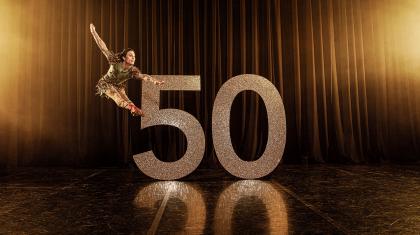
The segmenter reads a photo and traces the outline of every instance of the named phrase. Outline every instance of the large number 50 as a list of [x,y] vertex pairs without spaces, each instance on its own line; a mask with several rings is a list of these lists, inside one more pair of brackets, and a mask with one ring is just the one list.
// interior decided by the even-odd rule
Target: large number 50
[[[284,108],[281,97],[274,85],[261,76],[245,74],[237,76],[230,79],[221,87],[215,99],[212,117],[212,133],[215,152],[222,166],[231,174],[240,178],[251,179],[259,178],[269,174],[277,167],[282,157],[286,139],[286,124]],[[139,169],[147,175],[153,178],[163,180],[170,180],[182,178],[195,170],[203,158],[205,147],[205,138],[203,130],[197,119],[187,112],[176,109],[159,109],[160,90],[183,90],[200,91],[200,76],[186,76],[156,75],[153,77],[166,81],[163,86],[155,86],[150,83],[143,83],[142,98],[142,107],[145,111],[147,116],[141,119],[141,129],[158,125],[167,125],[177,127],[185,134],[187,141],[187,150],[183,157],[174,162],[165,162],[158,160],[152,151],[138,154],[133,157]],[[253,90],[261,96],[266,106],[268,119],[268,137],[265,151],[259,159],[254,161],[244,161],[237,156],[231,143],[230,130],[230,111],[234,98],[241,92],[246,90]]]

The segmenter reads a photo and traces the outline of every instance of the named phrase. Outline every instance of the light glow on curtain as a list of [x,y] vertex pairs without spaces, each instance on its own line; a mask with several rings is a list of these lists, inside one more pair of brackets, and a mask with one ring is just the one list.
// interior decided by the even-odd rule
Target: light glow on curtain
[[[414,0],[291,0],[285,1],[225,0],[156,0],[105,0],[101,1],[3,0],[0,4],[0,72],[0,166],[48,166],[113,165],[129,161],[132,154],[152,148],[163,160],[174,161],[185,152],[185,139],[179,131],[166,127],[156,128],[146,132],[139,132],[139,119],[133,119],[109,100],[95,96],[95,84],[108,67],[104,57],[93,42],[89,30],[89,23],[93,22],[98,32],[112,50],[119,51],[127,47],[133,48],[138,58],[136,64],[145,74],[192,74],[201,76],[202,84],[201,93],[167,92],[162,94],[162,108],[169,107],[183,109],[193,114],[200,122],[206,134],[207,147],[203,167],[218,166],[211,140],[211,112],[213,102],[218,90],[227,79],[239,74],[252,73],[266,77],[278,88],[283,99],[287,117],[287,140],[284,162],[348,162],[355,163],[393,161],[419,161],[420,149],[420,3]],[[236,98],[232,111],[232,137],[236,152],[247,160],[257,159],[264,150],[266,141],[266,115],[263,101],[253,92],[243,92]],[[128,94],[139,105],[140,83],[130,80]]]

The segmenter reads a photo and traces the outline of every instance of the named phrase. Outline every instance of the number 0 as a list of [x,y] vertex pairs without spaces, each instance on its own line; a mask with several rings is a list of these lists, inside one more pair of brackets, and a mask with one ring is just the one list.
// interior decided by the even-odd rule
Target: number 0
[[[282,157],[284,149],[286,137],[286,124],[284,108],[281,97],[275,86],[269,80],[257,75],[244,74],[231,78],[222,86],[217,95],[214,103],[212,119],[212,134],[215,151],[218,158],[223,167],[230,173],[235,176],[246,179],[260,178],[272,172],[278,165]],[[240,159],[236,154],[232,145],[230,134],[230,114],[231,106],[235,97],[241,92],[246,90],[252,90],[259,94],[262,98],[266,106],[268,119],[268,135],[266,148],[264,153],[258,160],[252,161],[245,161]]]

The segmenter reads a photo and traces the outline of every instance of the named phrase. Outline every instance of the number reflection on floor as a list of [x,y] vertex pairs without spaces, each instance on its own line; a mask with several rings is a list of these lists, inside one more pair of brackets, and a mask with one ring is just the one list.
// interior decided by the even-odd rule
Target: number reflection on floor
[[287,234],[288,227],[286,206],[281,194],[272,183],[255,180],[242,180],[231,184],[219,195],[213,212],[207,213],[202,193],[199,188],[188,183],[173,181],[158,182],[150,184],[139,190],[137,195],[133,202],[136,207],[140,208],[153,208],[157,209],[156,215],[149,225],[148,234],[154,234],[158,232],[164,232],[166,227],[172,233],[176,232],[190,234],[203,234],[206,223],[206,215],[210,214],[214,215],[213,222],[213,229],[215,234],[235,234],[244,232],[248,234],[252,233],[265,234],[273,233],[278,234]]

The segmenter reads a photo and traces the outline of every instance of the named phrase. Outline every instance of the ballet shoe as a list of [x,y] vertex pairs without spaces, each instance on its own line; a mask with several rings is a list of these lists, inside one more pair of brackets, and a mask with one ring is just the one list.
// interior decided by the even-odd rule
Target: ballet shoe
[[131,114],[134,116],[144,116],[144,112],[140,109],[134,105],[132,103],[130,106],[129,104],[129,109]]

